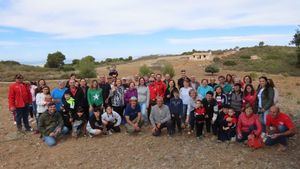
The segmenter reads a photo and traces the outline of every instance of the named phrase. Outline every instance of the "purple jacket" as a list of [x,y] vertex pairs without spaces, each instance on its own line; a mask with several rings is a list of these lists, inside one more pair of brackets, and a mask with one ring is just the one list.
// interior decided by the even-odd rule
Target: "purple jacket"
[[136,96],[134,97],[138,98],[137,90],[135,87],[134,89],[130,89],[126,90],[124,98],[125,102],[125,104],[128,104],[131,97]]

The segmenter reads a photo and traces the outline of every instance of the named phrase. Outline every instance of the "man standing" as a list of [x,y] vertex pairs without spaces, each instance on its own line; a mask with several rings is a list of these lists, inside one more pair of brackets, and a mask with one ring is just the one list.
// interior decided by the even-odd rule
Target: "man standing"
[[106,106],[109,105],[109,94],[111,89],[111,85],[110,84],[106,82],[105,76],[100,76],[100,79],[99,86],[102,90],[103,99],[104,103],[104,107],[108,107]]
[[64,126],[64,123],[61,114],[56,111],[56,108],[55,103],[50,103],[48,106],[48,111],[47,111],[40,116],[38,126],[40,132],[41,132],[44,142],[50,147],[55,145],[57,140],[61,134],[65,136],[68,132],[68,128]]
[[130,98],[130,104],[128,104],[125,110],[124,117],[125,115],[126,122],[125,126],[127,130],[128,133],[140,132],[141,130],[142,124],[143,124],[142,120],[141,109],[139,105],[138,103],[137,105],[137,98],[134,96]]
[[154,107],[153,105],[150,116],[150,121],[153,127],[152,131],[152,135],[155,136],[160,136],[161,132],[162,129],[166,127],[167,127],[168,133],[170,136],[171,134],[171,127],[172,127],[170,111],[168,107],[169,106],[164,105],[163,103],[163,99],[162,97],[158,97],[157,99],[157,103]]
[[265,144],[270,146],[272,145],[279,144],[282,146],[278,149],[281,151],[285,151],[287,148],[287,143],[288,137],[294,136],[296,133],[296,127],[289,116],[288,115],[281,112],[280,113],[280,109],[276,106],[272,106],[270,109],[270,114],[267,115],[266,125],[267,137]]
[[9,87],[8,98],[9,106],[9,110],[16,113],[16,120],[18,132],[22,130],[22,120],[24,124],[24,126],[26,131],[31,131],[31,128],[29,124],[28,117],[29,114],[28,109],[28,105],[32,103],[32,99],[31,94],[29,88],[23,81],[23,77],[20,73],[15,76],[15,83],[11,84]]
[[179,91],[181,87],[182,88],[184,85],[183,86],[184,81],[186,78],[190,81],[191,81],[186,75],[186,70],[181,70],[181,76],[183,76],[179,79],[178,80],[177,85],[178,83],[178,87]]
[[164,98],[167,87],[165,83],[162,81],[162,77],[161,74],[157,74],[156,76],[156,80],[155,85],[156,90],[157,94],[156,92],[156,97],[160,97]]

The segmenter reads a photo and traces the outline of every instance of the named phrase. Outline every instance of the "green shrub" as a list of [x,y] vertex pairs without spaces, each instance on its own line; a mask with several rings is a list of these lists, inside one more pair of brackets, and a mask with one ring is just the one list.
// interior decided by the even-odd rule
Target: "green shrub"
[[222,58],[217,57],[213,58],[213,62],[216,62],[217,63],[221,61],[221,59]]
[[61,70],[65,72],[71,71],[75,71],[75,68],[71,65],[65,65],[61,67]]
[[165,74],[169,74],[171,76],[169,77],[174,77],[175,75],[175,71],[173,65],[169,63],[165,63],[162,69],[162,72],[165,76]]
[[145,64],[139,68],[139,72],[140,76],[143,76],[148,75],[152,72],[150,68]]
[[206,73],[211,73],[213,76],[214,73],[218,73],[220,70],[218,66],[216,65],[210,65],[206,67],[205,70]]
[[252,78],[253,82],[254,80],[255,79],[259,76],[255,73],[253,72],[248,75]]
[[95,78],[96,76],[95,63],[90,61],[91,60],[81,60],[78,66],[79,74],[80,77],[87,78]]
[[238,64],[234,61],[232,60],[228,60],[224,62],[223,65],[228,66],[234,66]]
[[242,55],[241,54],[240,59],[251,59],[251,56],[247,55]]

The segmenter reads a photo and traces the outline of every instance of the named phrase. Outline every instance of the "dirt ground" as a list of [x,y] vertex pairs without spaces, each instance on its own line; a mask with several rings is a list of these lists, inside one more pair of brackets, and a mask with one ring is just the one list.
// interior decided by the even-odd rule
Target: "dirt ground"
[[[289,147],[287,152],[278,152],[276,147],[267,147],[257,150],[253,150],[242,144],[234,143],[216,143],[215,138],[209,135],[202,140],[198,140],[194,137],[186,134],[180,135],[176,135],[171,138],[166,135],[166,130],[161,137],[156,138],[151,136],[150,127],[143,128],[143,133],[136,135],[129,135],[125,133],[123,128],[122,133],[94,138],[84,137],[76,139],[72,138],[68,138],[61,140],[57,146],[49,148],[40,140],[38,136],[32,133],[20,134],[16,133],[16,128],[7,107],[7,84],[0,84],[0,97],[1,101],[0,122],[0,168],[73,168],[134,168],[141,169],[145,168],[154,169],[160,168],[164,169],[173,168],[235,168],[259,168],[282,169],[299,168],[300,164],[300,145],[299,134],[289,140]],[[280,105],[283,111],[290,114],[294,117],[300,116],[300,77],[287,77],[280,75],[272,75],[279,91],[280,95]],[[182,68],[186,69],[189,75],[194,74],[198,79],[209,78],[203,71],[203,66],[207,63],[193,62],[176,58],[167,58],[175,67],[177,74]],[[141,61],[117,66],[121,77],[132,75],[138,73],[138,69],[145,61]],[[222,69],[219,74],[234,73],[240,77],[251,72],[230,72]],[[99,74],[107,74],[107,70],[103,67],[98,69]],[[145,62],[150,64],[156,61],[147,61]],[[297,122],[299,132],[299,119]],[[257,73],[258,77],[262,73]]]

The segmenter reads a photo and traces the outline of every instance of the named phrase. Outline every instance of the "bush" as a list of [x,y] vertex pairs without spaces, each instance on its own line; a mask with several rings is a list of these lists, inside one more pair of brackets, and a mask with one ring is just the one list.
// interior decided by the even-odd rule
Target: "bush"
[[255,79],[259,76],[255,73],[253,72],[248,75],[252,78],[252,81],[254,81],[254,79]]
[[213,62],[216,62],[217,63],[221,61],[221,59],[222,58],[217,57],[213,58]]
[[214,73],[218,73],[220,71],[219,67],[218,67],[215,65],[210,65],[206,67],[205,70],[206,73],[211,73],[213,76]]
[[162,72],[165,76],[165,74],[169,74],[171,76],[169,77],[174,77],[175,75],[175,71],[173,65],[169,63],[165,63],[162,69]]
[[139,72],[140,76],[143,76],[148,75],[152,72],[150,68],[145,64],[139,68]]
[[71,71],[75,71],[75,68],[71,65],[63,65],[65,66],[61,67],[61,70],[65,72]]
[[251,59],[251,56],[247,55],[242,55],[241,54],[240,59]]
[[89,78],[94,78],[96,77],[95,64],[95,63],[85,59],[86,60],[82,60],[80,61],[78,66],[79,74],[80,77]]
[[238,64],[234,61],[232,60],[228,60],[224,62],[223,65],[228,66],[234,66]]

